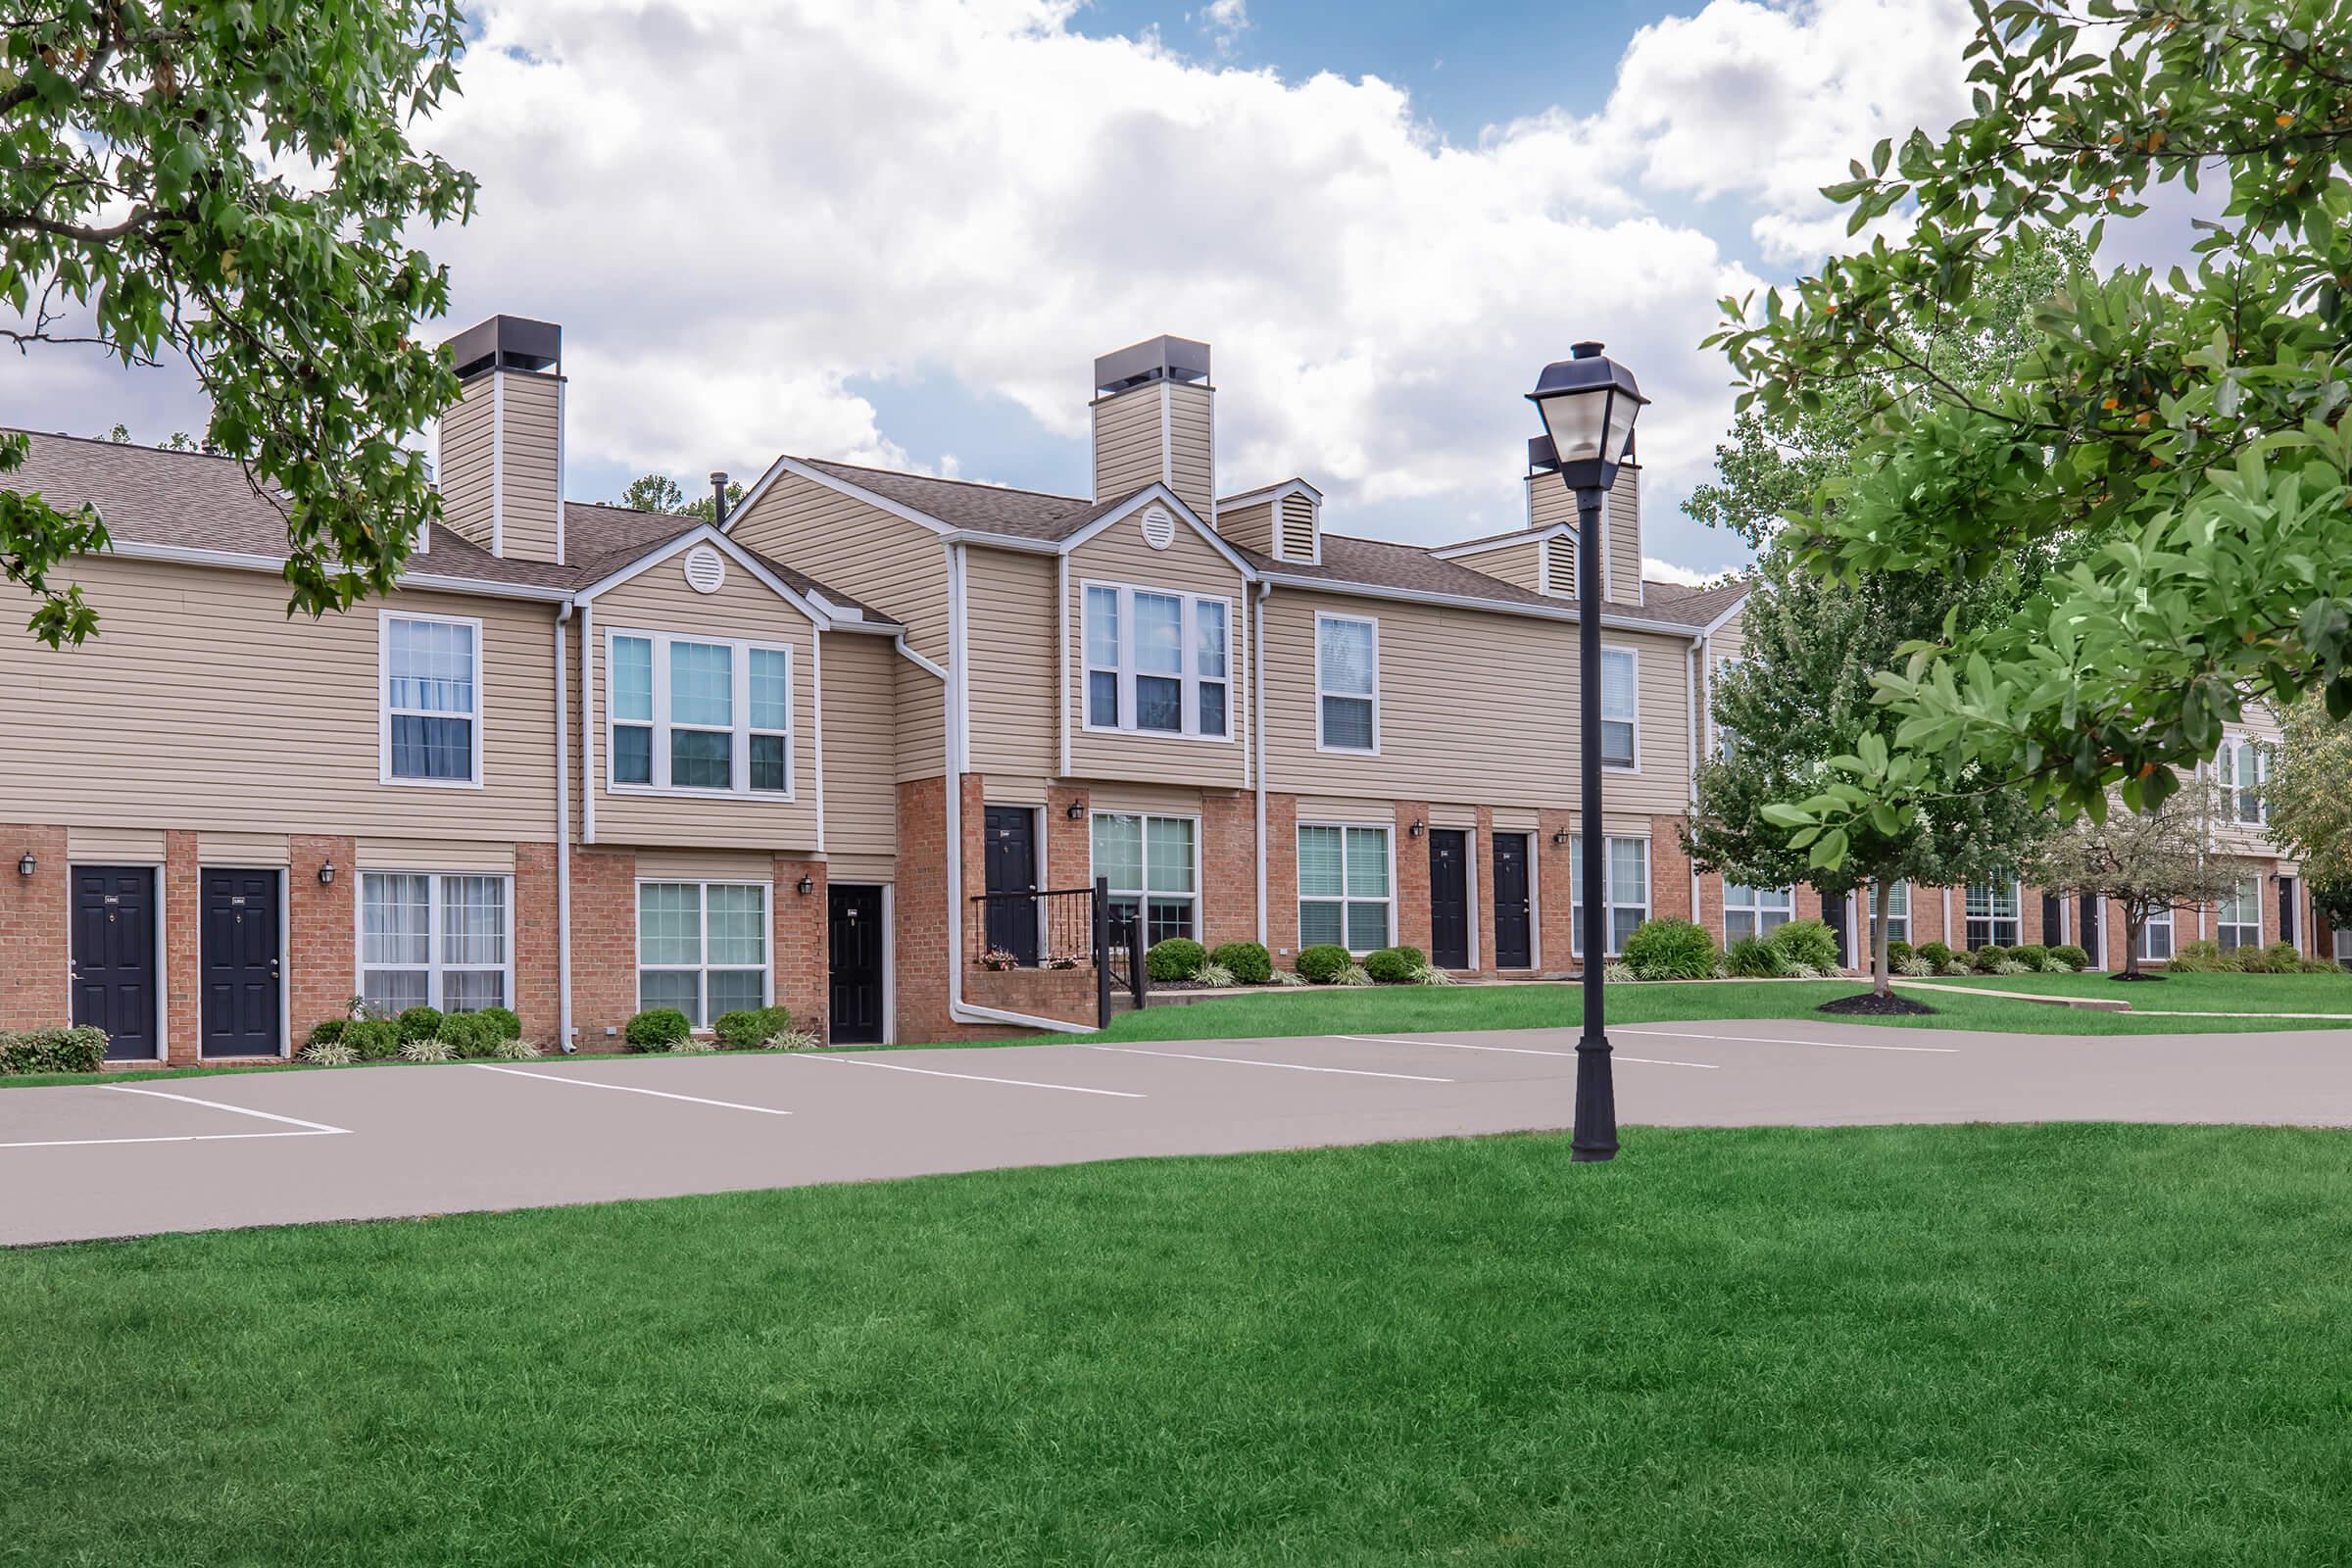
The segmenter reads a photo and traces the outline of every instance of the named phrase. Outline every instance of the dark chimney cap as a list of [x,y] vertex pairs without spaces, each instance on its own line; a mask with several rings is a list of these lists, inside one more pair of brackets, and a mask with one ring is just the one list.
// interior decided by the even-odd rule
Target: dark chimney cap
[[1529,471],[1533,473],[1557,471],[1558,462],[1552,440],[1548,435],[1530,437],[1527,442],[1527,460]]
[[1207,382],[1210,375],[1210,349],[1207,344],[1163,334],[1095,360],[1095,384],[1099,394],[1107,395],[1156,381]]
[[560,370],[561,325],[515,316],[498,315],[465,330],[448,340],[453,352],[456,370],[461,379],[493,368],[538,371]]

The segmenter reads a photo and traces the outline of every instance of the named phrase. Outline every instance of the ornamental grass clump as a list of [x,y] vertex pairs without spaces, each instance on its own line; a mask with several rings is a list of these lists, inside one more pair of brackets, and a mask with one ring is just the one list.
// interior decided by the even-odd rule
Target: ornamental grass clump
[[1689,920],[1661,917],[1643,921],[1627,941],[1623,959],[1641,980],[1700,980],[1712,977],[1718,951],[1704,929]]

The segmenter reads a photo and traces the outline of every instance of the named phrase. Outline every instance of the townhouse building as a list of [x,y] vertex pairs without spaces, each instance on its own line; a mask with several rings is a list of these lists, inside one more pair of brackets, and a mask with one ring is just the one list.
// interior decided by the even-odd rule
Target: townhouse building
[[[1558,480],[1531,461],[1524,529],[1431,549],[1327,532],[1311,481],[1220,482],[1207,346],[1158,337],[1095,363],[1092,493],[1069,497],[780,456],[716,522],[567,499],[561,329],[500,316],[453,338],[463,391],[438,432],[442,509],[393,594],[313,621],[284,613],[279,506],[224,459],[35,433],[21,485],[101,510],[115,544],[73,567],[104,618],[81,650],[0,643],[10,743],[0,750],[0,835],[16,864],[0,882],[0,1027],[79,1020],[109,1028],[118,1058],[180,1061],[278,1056],[347,1005],[514,1006],[534,1038],[607,1050],[638,1007],[677,1004],[702,1026],[726,1008],[773,1002],[835,1041],[938,1039],[1066,1025],[1091,1015],[1091,979],[1026,951],[1006,973],[974,963],[986,948],[1039,948],[1045,934],[987,896],[1089,886],[1099,874],[1151,938],[1260,939],[1285,962],[1304,944],[1414,945],[1462,974],[1530,975],[1572,968],[1576,663],[1572,536]],[[1697,889],[1676,837],[1697,754],[1704,638],[1739,599],[1642,581],[1638,465],[1609,501],[1604,681],[1610,946],[1649,914],[1690,913]]]

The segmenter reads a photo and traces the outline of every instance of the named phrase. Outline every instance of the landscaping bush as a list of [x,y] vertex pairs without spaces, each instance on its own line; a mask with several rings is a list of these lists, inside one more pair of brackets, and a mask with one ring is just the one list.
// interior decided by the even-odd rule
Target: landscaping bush
[[763,1049],[777,1036],[791,1030],[792,1019],[789,1009],[777,1005],[752,1009],[736,1009],[721,1014],[713,1021],[712,1030],[718,1049],[744,1051]]
[[1936,966],[1936,973],[1943,976],[1964,976],[1974,972],[1972,965],[1967,956],[1963,954],[1955,954]]
[[1222,943],[1210,953],[1210,962],[1231,972],[1236,983],[1243,985],[1264,985],[1270,983],[1273,969],[1270,953],[1262,944],[1250,941]]
[[306,1037],[305,1046],[327,1045],[340,1042],[350,1020],[339,1018],[331,1018],[316,1024]]
[[415,1040],[402,1043],[398,1054],[404,1059],[414,1062],[446,1062],[458,1055],[451,1044],[437,1037],[429,1040]]
[[497,1021],[483,1011],[451,1014],[445,1017],[434,1041],[446,1047],[454,1055],[464,1057],[490,1056],[500,1042],[507,1038]]
[[1389,948],[1373,952],[1363,959],[1362,966],[1374,982],[1382,984],[1400,984],[1408,982],[1416,967],[1426,967],[1426,959],[1418,965],[1408,957],[1404,949]]
[[1995,974],[2000,972],[1999,966],[2007,955],[2007,951],[1997,945],[1989,945],[1974,950],[1967,955],[1967,959],[1978,974]]
[[647,1053],[668,1052],[679,1043],[692,1037],[692,1025],[686,1015],[678,1009],[665,1007],[643,1010],[630,1018],[623,1029],[624,1044],[630,1052]]
[[1939,971],[1954,958],[1955,955],[1948,945],[1937,940],[1917,946],[1915,956],[1925,960]]
[[96,1072],[103,1067],[109,1035],[94,1025],[0,1033],[0,1074]]
[[[2259,972],[2282,974],[2300,972],[2303,960],[2302,956],[2291,944],[2282,941],[2273,943],[2259,951],[2265,967]],[[2248,963],[2249,972],[2255,972]]]
[[2333,974],[2342,975],[2345,971],[2344,966],[2338,961],[2324,957],[2309,957],[2301,960],[2298,966],[2299,972],[2309,974]]
[[1362,964],[1350,961],[1338,974],[1332,983],[1342,987],[1368,987],[1376,984]]
[[2215,941],[2195,940],[2179,946],[2165,967],[2178,972],[2226,972],[2233,966]]
[[389,1060],[397,1056],[402,1043],[398,1025],[394,1020],[372,1018],[351,1021],[341,1034],[339,1043],[350,1047],[358,1059],[366,1061]]
[[1234,988],[1238,983],[1234,972],[1211,959],[1198,971],[1195,978],[1201,986],[1214,989]]
[[1298,988],[1306,986],[1308,982],[1295,970],[1282,970],[1276,969],[1270,975],[1268,983],[1277,988]]
[[1166,939],[1151,947],[1145,956],[1148,977],[1153,982],[1168,983],[1194,979],[1207,961],[1207,953],[1200,943],[1190,939],[1178,937]]
[[1888,965],[1890,973],[1909,972],[1903,967],[1912,961],[1917,956],[1912,945],[1904,941],[1890,940],[1888,944]]
[[1778,927],[1770,936],[1769,942],[1790,964],[1803,964],[1815,970],[1834,974],[1840,966],[1841,956],[1838,938],[1822,920],[1807,919],[1790,920]]
[[2088,967],[2089,957],[2086,950],[2075,944],[2061,944],[2048,948],[2048,957],[2063,965],[2066,970],[2079,972]]
[[428,1005],[419,1005],[404,1009],[397,1016],[397,1033],[401,1043],[432,1039],[436,1037],[445,1015],[439,1010]]
[[501,1037],[507,1039],[519,1039],[522,1033],[521,1022],[517,1014],[504,1006],[493,1005],[479,1009],[474,1015],[491,1020],[497,1025]]
[[2020,966],[2020,972],[2042,972],[2048,949],[2040,944],[2025,944],[2010,950],[2007,956]]
[[491,1054],[495,1059],[513,1061],[538,1059],[543,1054],[542,1048],[536,1043],[519,1038],[502,1038],[492,1048]]
[[1936,971],[1936,964],[1915,954],[1903,960],[1900,965],[1890,966],[1890,972],[1912,978],[1932,977]]
[[1416,968],[1429,966],[1429,959],[1422,950],[1408,945],[1398,945],[1393,950],[1405,957],[1409,966]]
[[1309,983],[1321,985],[1337,983],[1340,974],[1353,962],[1343,946],[1326,944],[1306,947],[1298,954],[1297,973]]
[[1411,973],[1409,983],[1422,986],[1454,986],[1463,983],[1451,973],[1424,963]]
[[1777,978],[1786,973],[1789,960],[1767,940],[1748,936],[1731,944],[1725,954],[1726,965],[1731,976],[1740,978]]
[[338,1039],[314,1042],[305,1046],[300,1053],[301,1059],[319,1066],[348,1066],[359,1058],[351,1047]]
[[1662,917],[1643,921],[1627,941],[1623,959],[1637,977],[1643,980],[1696,980],[1709,978],[1714,970],[1717,950],[1704,928],[1686,920]]

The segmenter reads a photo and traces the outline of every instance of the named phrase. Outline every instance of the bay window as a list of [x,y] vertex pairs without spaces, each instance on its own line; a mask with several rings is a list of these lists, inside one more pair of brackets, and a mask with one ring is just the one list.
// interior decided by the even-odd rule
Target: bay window
[[1198,822],[1196,818],[1105,812],[1093,815],[1091,838],[1093,875],[1107,879],[1113,916],[1127,920],[1143,918],[1148,945],[1173,937],[1198,938]]
[[793,788],[792,726],[792,650],[788,647],[616,629],[607,639],[609,783],[615,790],[791,796]]
[[1375,754],[1379,751],[1378,701],[1378,625],[1374,619],[1318,613],[1315,618],[1318,749]]
[[466,618],[382,612],[379,622],[379,773],[383,782],[471,786],[481,783],[478,666],[481,623]]
[[647,881],[638,883],[638,1008],[675,1007],[699,1030],[726,1011],[763,1007],[769,995],[768,886],[762,883]]
[[1725,887],[1725,923],[1727,944],[1752,937],[1762,938],[1793,918],[1794,888],[1761,889],[1727,883]]
[[511,884],[508,876],[459,873],[362,872],[359,899],[360,994],[371,1010],[388,1015],[412,1006],[428,1005],[449,1013],[511,1005]]
[[[1605,954],[1610,956],[1620,954],[1635,930],[1648,917],[1649,900],[1648,863],[1649,842],[1646,838],[1607,837],[1604,843]],[[1584,905],[1581,835],[1571,835],[1570,868],[1575,906],[1572,921],[1572,943],[1580,960],[1585,953],[1586,910]]]
[[1298,869],[1299,941],[1301,946],[1338,945],[1362,955],[1393,944],[1393,905],[1389,828],[1302,823],[1298,829]]
[[1221,740],[1230,738],[1230,669],[1229,603],[1224,599],[1090,582],[1083,588],[1081,641],[1085,662],[1084,727]]

